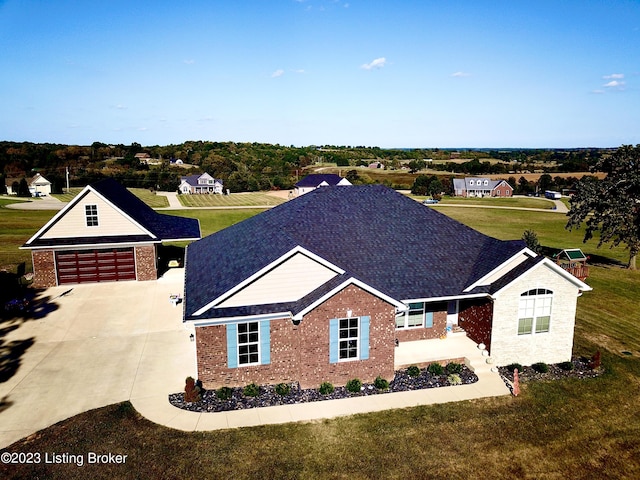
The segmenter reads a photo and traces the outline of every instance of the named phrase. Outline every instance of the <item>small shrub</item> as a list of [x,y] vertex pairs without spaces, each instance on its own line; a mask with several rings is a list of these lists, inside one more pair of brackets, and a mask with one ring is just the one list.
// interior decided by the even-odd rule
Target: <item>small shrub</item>
[[446,369],[447,373],[452,374],[460,374],[462,371],[463,365],[459,363],[453,362],[451,362],[446,365]]
[[329,382],[324,382],[320,385],[319,392],[323,395],[325,395],[330,394],[334,392],[334,386]]
[[413,365],[409,367],[408,367],[406,371],[407,375],[408,375],[411,377],[416,377],[420,375],[420,370],[417,366]]
[[243,390],[243,394],[246,396],[251,397],[257,397],[259,394],[259,388],[255,383],[251,383],[251,384],[245,386]]
[[462,384],[462,380],[459,374],[449,374],[447,378],[448,381],[450,385],[458,385]]
[[228,400],[232,397],[233,389],[227,386],[224,386],[218,389],[217,389],[215,393],[217,398],[221,400]]
[[505,367],[509,372],[513,373],[515,369],[518,369],[519,373],[523,371],[523,368],[521,364],[517,363],[513,363],[511,364],[510,364]]
[[542,362],[538,362],[531,365],[532,369],[538,373],[546,373],[549,371],[549,367],[546,363]]
[[573,362],[569,361],[565,361],[558,364],[558,367],[563,370],[566,371],[570,371],[574,369],[574,365]]
[[435,375],[441,375],[444,373],[444,369],[442,365],[441,364],[436,362],[431,364],[427,367],[427,370],[430,374]]
[[389,382],[385,379],[379,376],[375,378],[374,384],[375,388],[379,389],[380,390],[385,390],[389,388]]
[[356,378],[349,380],[346,385],[347,392],[348,391],[352,393],[358,393],[361,391],[362,383],[359,379]]
[[277,394],[281,396],[285,396],[289,394],[290,390],[290,385],[285,383],[281,383],[276,385],[275,390]]

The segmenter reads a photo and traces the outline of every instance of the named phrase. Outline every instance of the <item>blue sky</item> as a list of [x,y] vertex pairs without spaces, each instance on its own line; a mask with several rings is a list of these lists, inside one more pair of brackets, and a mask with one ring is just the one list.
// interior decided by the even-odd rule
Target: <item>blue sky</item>
[[284,145],[362,145],[386,147],[606,147],[640,143],[640,2],[611,0],[515,1],[237,0],[215,1],[57,1],[0,0],[0,140],[88,144],[94,142],[160,145],[196,140],[278,143]]

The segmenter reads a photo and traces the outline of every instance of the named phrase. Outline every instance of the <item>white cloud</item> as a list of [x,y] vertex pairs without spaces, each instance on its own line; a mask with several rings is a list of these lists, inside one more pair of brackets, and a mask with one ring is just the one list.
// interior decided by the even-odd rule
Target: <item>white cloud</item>
[[622,79],[624,78],[624,74],[619,74],[616,73],[612,74],[603,76],[604,79]]
[[306,73],[304,69],[298,69],[294,71],[296,72],[295,73],[301,74],[305,74]]
[[196,63],[195,60],[191,59],[186,59],[182,62],[187,65],[192,65]]
[[624,87],[625,83],[624,81],[613,80],[603,85],[603,87],[610,88],[617,88],[619,89]]
[[452,72],[451,77],[469,77],[470,75],[470,74],[466,72],[459,71],[457,72],[453,73]]
[[364,64],[360,67],[366,70],[369,70],[383,68],[386,64],[386,59],[385,57],[381,57],[375,59],[371,62],[367,64]]
[[276,78],[280,77],[285,74],[284,70],[280,69],[278,69],[271,74],[271,78]]

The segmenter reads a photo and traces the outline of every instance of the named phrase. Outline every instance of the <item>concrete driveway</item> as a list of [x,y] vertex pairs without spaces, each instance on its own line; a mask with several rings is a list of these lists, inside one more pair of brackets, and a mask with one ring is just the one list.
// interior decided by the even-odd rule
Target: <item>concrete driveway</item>
[[[9,321],[0,324],[0,337],[3,353],[11,349],[18,358],[16,364],[2,367],[9,378],[0,383],[0,448],[64,419],[88,410],[127,400],[140,401],[149,398],[166,400],[168,394],[183,390],[186,375],[195,375],[195,349],[189,338],[190,332],[182,323],[182,304],[174,308],[169,301],[169,295],[183,293],[184,269],[171,269],[158,281],[142,282],[122,282],[56,287],[45,290],[37,299],[36,317],[41,318]],[[60,296],[71,288],[71,293]]]

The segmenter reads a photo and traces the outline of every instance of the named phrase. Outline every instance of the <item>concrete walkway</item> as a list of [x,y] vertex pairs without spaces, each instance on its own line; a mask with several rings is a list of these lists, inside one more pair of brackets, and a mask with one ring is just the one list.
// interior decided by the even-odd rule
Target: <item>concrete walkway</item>
[[[169,404],[167,395],[183,391],[186,376],[195,376],[195,345],[190,339],[191,330],[182,323],[182,307],[170,305],[169,296],[183,292],[184,269],[171,269],[160,280],[147,282],[120,282],[49,288],[37,297],[33,318],[6,321],[1,324],[0,341],[4,352],[14,358],[13,369],[5,363],[3,370],[8,378],[0,384],[0,448],[60,421],[88,410],[127,400],[144,416],[154,422],[184,431],[197,431],[312,420],[389,409],[509,394],[508,390],[498,374],[491,372],[480,350],[464,336],[445,340],[432,340],[428,349],[432,355],[451,358],[463,355],[470,358],[480,380],[475,384],[329,401],[216,413],[195,413],[178,409]],[[437,350],[443,348],[454,352],[451,357]],[[406,354],[407,342],[398,348]]]

